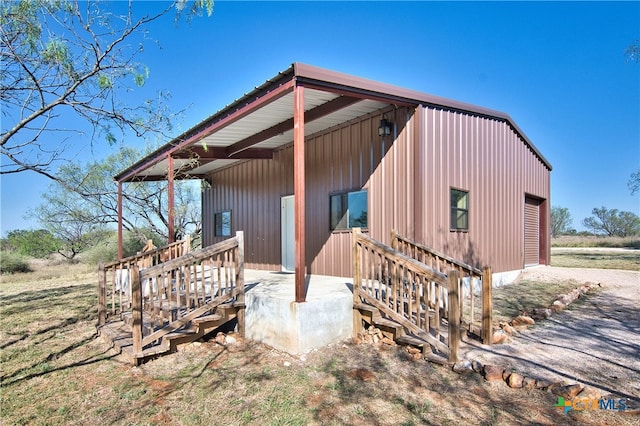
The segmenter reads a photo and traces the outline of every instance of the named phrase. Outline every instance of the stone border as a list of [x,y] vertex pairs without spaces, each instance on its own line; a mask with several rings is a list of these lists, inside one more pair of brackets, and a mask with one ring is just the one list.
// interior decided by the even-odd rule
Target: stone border
[[[512,388],[537,389],[552,393],[567,400],[571,400],[575,398],[586,398],[598,400],[603,397],[602,391],[594,387],[583,385],[579,383],[568,384],[564,382],[553,382],[546,380],[527,377],[513,370],[490,364],[484,365],[478,361],[461,360],[450,366],[457,374],[476,373],[482,375],[486,381],[502,381]],[[511,321],[499,323],[500,328],[493,333],[493,344],[500,344],[505,342],[507,338],[516,332],[524,330],[538,321],[546,319],[563,310],[569,305],[595,287],[603,287],[600,283],[586,283],[576,288],[569,293],[559,298],[548,308],[533,309],[530,316],[526,311]],[[356,344],[371,344],[391,346],[397,346],[396,342],[389,338],[378,328],[371,326],[355,339]],[[406,349],[413,361],[423,360],[428,361],[420,349],[407,344]]]
[[553,382],[524,376],[514,371],[494,365],[484,365],[475,360],[473,361],[464,360],[457,363],[452,367],[453,371],[461,374],[474,372],[482,375],[486,381],[502,381],[512,388],[537,389],[544,391],[550,392],[567,400],[571,400],[576,397],[600,400],[604,395],[599,389],[588,386],[584,386],[580,383],[568,384],[564,382]]
[[544,320],[563,310],[569,305],[579,298],[588,293],[593,287],[603,287],[600,283],[595,284],[591,283],[586,283],[576,288],[567,294],[562,296],[553,302],[551,306],[547,308],[537,308],[532,310],[530,316],[528,312],[523,312],[522,314],[508,322],[503,322],[499,323],[499,328],[493,333],[492,340],[492,344],[500,344],[505,343],[510,336],[519,331],[526,330],[529,326],[534,325],[536,321]]
[[[569,401],[575,398],[586,398],[600,400],[603,396],[602,391],[596,388],[578,383],[568,384],[564,382],[553,382],[546,380],[527,377],[515,371],[494,365],[484,365],[477,361],[462,360],[453,365],[452,370],[460,374],[475,372],[482,375],[486,381],[502,381],[512,388],[537,389],[550,392]],[[555,300],[549,308],[541,308],[533,309],[530,316],[526,311],[509,322],[503,322],[499,324],[500,328],[494,332],[492,340],[494,345],[503,343],[514,333],[526,329],[537,321],[544,320],[563,310],[569,305],[595,287],[603,287],[600,283],[586,283],[576,288],[569,293]]]

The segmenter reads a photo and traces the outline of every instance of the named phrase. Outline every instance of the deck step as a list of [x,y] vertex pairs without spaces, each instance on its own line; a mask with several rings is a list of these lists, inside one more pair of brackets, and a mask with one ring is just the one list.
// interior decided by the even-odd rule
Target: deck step
[[171,351],[175,351],[178,345],[192,342],[197,340],[203,336],[202,331],[197,328],[188,328],[174,331],[165,335],[162,339],[162,343],[168,342],[169,350]]
[[221,320],[225,317],[219,314],[210,314],[212,315],[208,315],[196,318],[192,321],[192,323],[199,326],[202,324],[210,322],[216,322]]
[[[201,316],[184,322],[184,327],[159,336],[157,340],[146,345],[141,353],[134,354],[131,329],[132,325],[132,315],[130,311],[120,314],[120,321],[113,321],[103,326],[99,327],[98,332],[114,345],[117,349],[135,365],[139,365],[149,360],[168,353],[175,352],[180,345],[195,341],[212,332],[237,317],[239,311],[244,308],[244,303],[231,302],[213,306],[207,310],[201,310]],[[144,321],[143,328],[143,335],[148,336],[155,331],[162,329],[161,321],[156,321],[155,328],[150,321]],[[177,312],[166,303],[161,310],[164,315],[158,315],[157,320],[164,319],[166,324],[165,314],[172,316]]]
[[[407,334],[407,332],[402,325],[390,319],[382,317],[379,309],[371,305],[364,303],[355,303],[354,308],[360,311],[365,321],[369,322],[374,326],[392,331],[394,341],[402,345],[413,346],[421,349],[425,359],[438,364],[450,365],[447,359],[433,352],[433,348],[431,344],[424,339],[411,334]],[[447,339],[444,335],[440,335],[440,341],[447,346]]]
[[416,347],[423,349],[423,353],[426,350],[431,351],[429,343],[424,340],[419,338],[415,336],[404,334],[406,335],[400,336],[395,340],[399,343]]

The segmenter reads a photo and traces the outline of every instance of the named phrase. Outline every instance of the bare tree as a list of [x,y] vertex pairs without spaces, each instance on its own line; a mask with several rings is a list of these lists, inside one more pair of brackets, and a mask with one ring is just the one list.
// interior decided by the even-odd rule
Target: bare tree
[[[191,14],[206,10],[210,16],[214,0],[206,0],[145,3],[144,9],[157,8],[156,12],[139,14],[135,10],[142,8],[141,2],[117,3],[119,12],[110,11],[101,0],[82,1],[70,0],[51,1],[45,0],[21,0],[0,2],[0,58],[2,65],[0,95],[2,102],[2,130],[0,141],[2,160],[0,174],[17,173],[29,170],[58,181],[54,171],[59,161],[66,159],[73,137],[91,145],[99,138],[113,145],[126,134],[141,136],[152,134],[166,136],[171,130],[172,115],[167,106],[167,93],[160,93],[153,99],[133,103],[125,98],[128,93],[144,84],[148,74],[147,67],[136,60],[148,40],[146,29],[148,25],[175,9],[177,20],[187,6]],[[74,123],[70,129],[64,120],[73,117]]]
[[592,231],[597,234],[603,234],[609,236],[614,236],[625,237],[640,234],[640,219],[635,213],[626,211],[620,211],[617,209],[609,209],[603,207],[599,208],[594,208],[592,211],[593,216],[583,219],[583,225]]
[[[54,182],[42,196],[44,202],[30,214],[60,238],[66,236],[79,237],[84,234],[93,234],[108,225],[116,224],[118,220],[118,199],[117,188],[113,181],[113,176],[140,157],[141,153],[132,148],[121,148],[118,152],[101,161],[83,165],[69,164],[60,167],[56,178],[66,182],[64,186]],[[127,183],[123,192],[123,228],[134,233],[140,240],[145,242],[154,234],[168,240],[168,218],[167,181],[160,182],[135,182]],[[175,185],[175,233],[173,237],[177,240],[189,235],[195,238],[201,233],[200,204],[193,182],[178,181]]]

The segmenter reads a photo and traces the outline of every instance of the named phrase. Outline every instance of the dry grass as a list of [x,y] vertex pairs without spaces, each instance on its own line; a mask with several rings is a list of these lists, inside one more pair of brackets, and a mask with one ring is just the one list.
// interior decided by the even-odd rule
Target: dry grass
[[630,237],[616,237],[594,236],[561,236],[552,239],[552,247],[597,247],[620,248],[629,248],[640,249],[640,236]]
[[0,285],[1,381],[1,424],[93,424],[138,425],[260,424],[279,425],[350,424],[359,425],[470,424],[475,425],[552,424],[632,424],[637,418],[610,412],[598,412],[561,414],[553,406],[557,397],[545,392],[512,389],[501,383],[488,383],[477,374],[459,375],[447,368],[420,361],[412,361],[404,349],[395,347],[339,344],[296,358],[263,345],[239,339],[237,345],[223,347],[212,341],[188,345],[182,351],[134,368],[126,364],[100,339],[95,339],[95,272],[76,265],[60,269],[56,267],[18,277],[4,278]]
[[512,284],[496,288],[492,291],[495,324],[502,321],[508,321],[524,313],[531,313],[532,310],[538,308],[547,308],[551,306],[555,300],[581,285],[577,281],[554,282],[542,282],[526,280],[518,280]]
[[554,266],[574,268],[589,268],[616,269],[640,271],[640,250],[632,249],[625,250],[621,249],[583,248],[578,249],[570,248],[553,248],[551,256],[551,265]]

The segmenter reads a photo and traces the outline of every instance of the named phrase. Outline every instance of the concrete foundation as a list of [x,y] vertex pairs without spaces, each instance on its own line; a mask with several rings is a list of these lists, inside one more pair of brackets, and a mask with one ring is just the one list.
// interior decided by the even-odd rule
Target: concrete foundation
[[245,282],[248,286],[245,296],[245,336],[249,339],[261,342],[294,355],[302,354],[323,346],[351,338],[353,334],[353,298],[351,279],[312,275],[307,278],[307,292],[306,303],[295,303],[295,287],[293,274],[274,272],[245,270]]
[[523,270],[513,270],[515,271],[510,271],[497,273],[493,273],[492,277],[492,281],[493,287],[499,287],[513,283],[518,277]]

